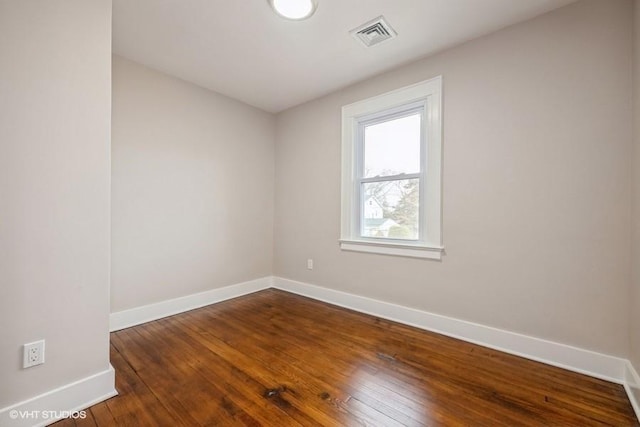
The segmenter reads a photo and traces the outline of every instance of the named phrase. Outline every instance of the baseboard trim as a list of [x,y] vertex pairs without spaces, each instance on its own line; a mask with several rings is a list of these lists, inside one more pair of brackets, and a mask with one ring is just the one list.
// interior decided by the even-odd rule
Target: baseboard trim
[[624,386],[636,414],[640,420],[640,378],[631,363],[625,359],[543,339],[504,330],[361,296],[284,278],[269,276],[192,295],[113,313],[110,317],[110,331],[116,331],[230,299],[271,288],[278,289],[346,308],[448,336],[525,358],[619,384]]
[[[283,278],[270,276],[179,298],[110,314],[111,332],[270,288],[275,288],[350,309],[445,335],[526,358],[623,385],[636,415],[640,420],[640,377],[629,360],[478,324],[327,288]],[[114,370],[111,366],[106,370],[0,410],[0,425],[16,427],[31,426],[39,427],[51,424],[60,419],[51,417],[51,412],[71,412],[80,411],[116,395]],[[45,419],[33,416],[39,411],[49,411],[49,416]],[[29,416],[12,418],[12,411]]]
[[71,413],[83,410],[118,394],[115,388],[115,372],[112,365],[106,370],[50,391],[35,397],[2,409],[0,409],[0,425],[15,427],[39,427],[51,424],[61,419],[54,416],[64,412]]
[[624,383],[624,371],[627,361],[624,359],[546,340],[520,334],[406,307],[369,298],[275,276],[272,287],[372,315],[448,336],[561,368],[620,384]]
[[640,420],[640,376],[630,361],[626,361],[625,367],[624,380],[624,386],[632,406],[638,419]]
[[272,276],[258,279],[236,284],[178,298],[147,305],[113,313],[110,316],[110,331],[112,332],[127,328],[162,318],[199,308],[204,306],[223,301],[259,291],[271,287],[272,281]]

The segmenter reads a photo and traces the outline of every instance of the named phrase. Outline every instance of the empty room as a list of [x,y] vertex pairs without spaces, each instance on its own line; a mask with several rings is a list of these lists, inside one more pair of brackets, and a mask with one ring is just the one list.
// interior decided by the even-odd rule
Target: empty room
[[640,426],[640,0],[0,0],[0,427],[47,426]]

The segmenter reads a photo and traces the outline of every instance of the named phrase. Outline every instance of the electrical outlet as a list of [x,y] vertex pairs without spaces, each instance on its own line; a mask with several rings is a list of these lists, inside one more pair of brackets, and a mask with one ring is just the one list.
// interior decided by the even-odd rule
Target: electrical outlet
[[307,259],[307,269],[309,270],[313,270],[313,259]]
[[38,365],[43,364],[45,360],[45,340],[41,340],[23,345],[23,368],[27,368]]

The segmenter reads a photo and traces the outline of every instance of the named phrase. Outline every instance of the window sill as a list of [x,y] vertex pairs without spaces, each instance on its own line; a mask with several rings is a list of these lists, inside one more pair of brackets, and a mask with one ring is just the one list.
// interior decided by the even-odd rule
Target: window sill
[[347,251],[351,251],[371,253],[397,256],[418,258],[427,259],[441,260],[445,248],[439,247],[434,247],[419,245],[401,244],[382,242],[351,240],[339,239],[341,249]]

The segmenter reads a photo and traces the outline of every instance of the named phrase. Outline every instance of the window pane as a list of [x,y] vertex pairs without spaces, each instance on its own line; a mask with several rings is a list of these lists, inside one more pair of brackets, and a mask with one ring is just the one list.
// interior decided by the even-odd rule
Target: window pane
[[397,175],[403,173],[420,173],[420,150],[421,114],[417,113],[409,116],[395,119],[364,127],[364,176],[368,177]]
[[363,237],[371,237],[413,240],[418,240],[419,212],[419,180],[414,178],[409,180],[402,180],[386,181],[362,184],[363,205],[361,211],[361,231]]

